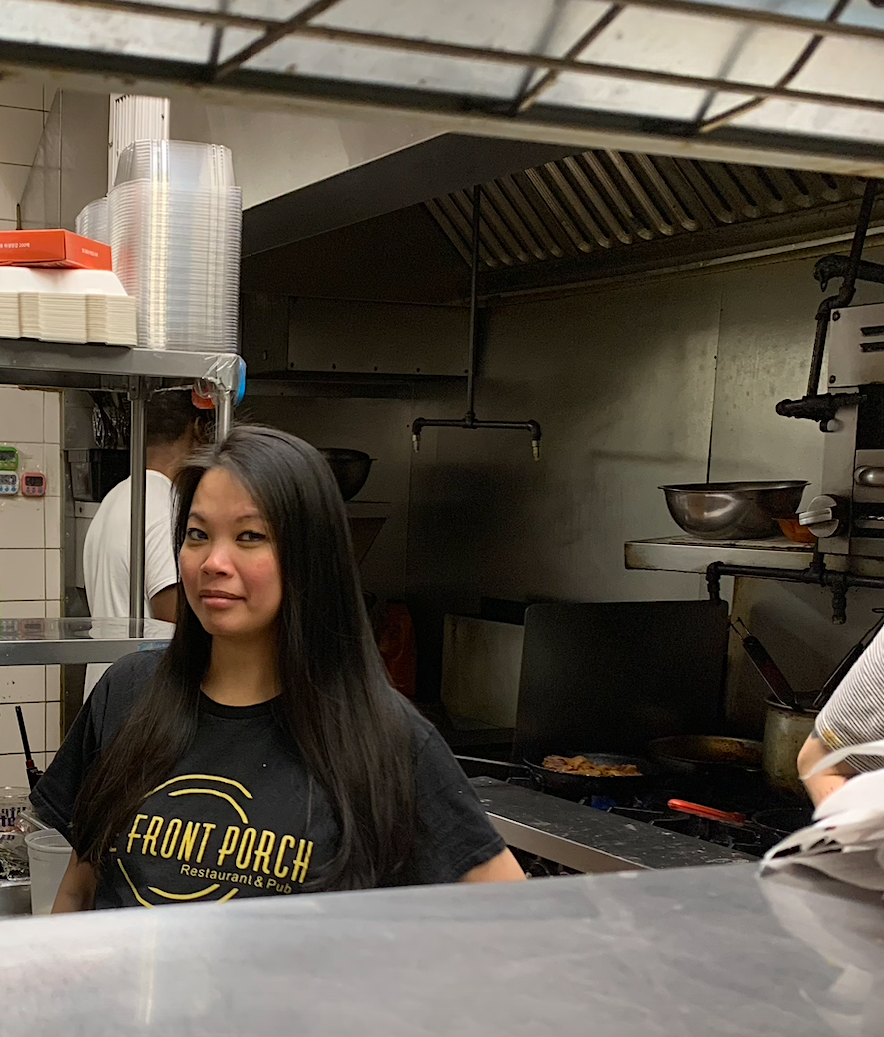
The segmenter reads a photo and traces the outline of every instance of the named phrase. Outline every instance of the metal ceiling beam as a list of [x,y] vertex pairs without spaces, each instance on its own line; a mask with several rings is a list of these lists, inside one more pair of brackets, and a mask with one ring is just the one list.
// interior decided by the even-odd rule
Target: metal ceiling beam
[[[884,41],[884,28],[854,24],[828,23],[822,20],[770,11],[724,5],[698,0],[617,0],[617,6],[646,8],[682,15],[697,20],[709,18],[833,37]],[[210,24],[261,31],[276,30],[287,23],[283,20],[222,11],[183,7],[166,3],[152,3],[145,0],[41,0],[65,6],[104,9],[145,16],[183,20],[198,24]]]
[[[751,97],[774,98],[829,107],[846,107],[884,113],[884,100],[783,88],[715,77],[703,77],[554,57],[528,51],[522,52],[439,42],[414,38],[321,26],[303,25],[291,31],[292,36],[430,56],[436,56],[518,68],[530,68],[595,76],[638,82],[741,94]],[[503,100],[496,97],[498,105]]]
[[[699,132],[710,133],[738,117],[761,106],[765,99],[760,97],[756,97],[735,106],[713,118],[702,121],[698,128]],[[825,38],[818,32],[806,45],[799,55],[783,75],[774,84],[780,88],[786,88],[807,64],[816,52]],[[850,0],[837,0],[826,18],[826,23],[835,23],[850,3]]]
[[36,44],[0,41],[0,74],[28,68],[52,75],[65,88],[83,90],[97,89],[170,95],[196,89],[204,103],[230,104],[283,111],[295,109],[329,117],[374,110],[398,116],[420,116],[440,131],[554,144],[580,149],[615,148],[622,151],[691,156],[702,159],[821,170],[859,176],[884,176],[884,147],[876,142],[725,125],[715,136],[697,135],[695,123],[687,120],[541,103],[523,114],[513,113],[511,104],[502,106],[500,100],[405,86],[337,80],[242,67],[220,83],[212,84],[205,64],[174,59]]
[[[773,86],[715,77],[705,77],[579,60],[575,56],[606,28],[620,11],[617,4],[562,57],[529,51],[513,51],[390,34],[311,24],[311,20],[327,11],[341,0],[316,0],[287,20],[272,22],[248,18],[249,28],[255,32],[259,20],[263,35],[215,68],[205,63],[197,80],[223,80],[242,68],[243,64],[283,38],[292,37],[511,67],[542,72],[544,76],[523,98],[513,98],[517,110],[534,99],[532,95],[550,85],[559,74],[567,73],[717,92],[744,94],[752,105],[769,98],[822,106],[884,112],[884,100],[788,88],[795,66]],[[884,31],[861,26],[844,26],[834,20],[823,21],[778,15],[687,0],[624,0],[625,4],[673,11],[693,17],[716,17],[796,29],[813,33],[815,38],[797,63],[799,68],[824,34],[840,34],[884,41]],[[71,6],[98,6],[145,16],[168,17],[221,26],[245,28],[244,17],[227,11],[193,10],[135,0],[61,0]],[[722,124],[720,120],[707,124],[707,130]]]
[[696,19],[709,18],[743,23],[761,27],[770,27],[805,33],[820,34],[824,36],[884,41],[884,28],[852,24],[830,23],[814,18],[784,14],[774,11],[732,6],[695,0],[617,0],[618,4],[627,7],[637,7],[668,12]]
[[289,18],[266,30],[262,37],[246,46],[219,65],[212,78],[218,80],[223,79],[253,57],[308,23],[337,4],[341,0],[314,0],[308,6]]
[[[268,31],[282,24],[279,20],[221,10],[180,7],[174,4],[145,2],[147,0],[42,0],[42,1],[73,8],[92,8],[154,18],[161,18],[198,24],[258,31]],[[41,0],[31,0],[31,2],[41,2]]]
[[[614,5],[591,26],[564,54],[565,59],[575,59],[617,18],[624,8]],[[523,112],[527,110],[535,104],[542,93],[551,87],[558,79],[561,73],[550,69],[535,84],[527,89],[518,100],[515,106],[516,111]]]

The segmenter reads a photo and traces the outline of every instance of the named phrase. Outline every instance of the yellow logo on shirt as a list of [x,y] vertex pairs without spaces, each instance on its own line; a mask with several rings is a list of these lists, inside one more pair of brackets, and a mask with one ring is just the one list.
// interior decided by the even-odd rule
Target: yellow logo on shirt
[[[307,875],[314,846],[312,841],[267,829],[259,830],[249,824],[248,807],[253,795],[240,783],[224,777],[201,774],[186,774],[171,779],[151,790],[147,799],[165,790],[170,801],[193,796],[207,796],[225,801],[231,807],[231,822],[225,826],[205,821],[184,820],[177,816],[137,813],[129,829],[110,852],[117,853],[117,864],[138,903],[146,907],[158,906],[145,898],[148,892],[166,902],[186,902],[209,898],[221,901],[230,900],[245,886],[276,894],[292,894],[294,885],[303,883]],[[179,875],[192,879],[209,880],[210,885],[187,892],[174,892],[151,885],[140,892],[122,861],[124,856],[132,861],[150,857],[179,862]],[[222,882],[234,886],[220,897],[212,897],[221,887]]]

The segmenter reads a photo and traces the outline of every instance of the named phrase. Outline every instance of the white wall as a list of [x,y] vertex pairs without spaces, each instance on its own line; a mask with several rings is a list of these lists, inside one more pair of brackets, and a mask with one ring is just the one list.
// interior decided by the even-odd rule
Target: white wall
[[20,201],[43,129],[45,114],[51,103],[54,91],[47,91],[41,77],[21,75],[0,80],[0,230],[15,230],[16,206]]

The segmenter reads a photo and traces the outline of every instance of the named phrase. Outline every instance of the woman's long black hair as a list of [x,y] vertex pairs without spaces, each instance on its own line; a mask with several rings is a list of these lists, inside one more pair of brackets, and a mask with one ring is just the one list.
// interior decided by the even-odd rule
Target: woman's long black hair
[[[361,593],[343,499],[331,470],[316,449],[294,436],[269,428],[242,426],[233,429],[223,442],[198,454],[179,473],[175,481],[178,499],[174,532],[177,555],[184,541],[192,501],[201,478],[212,468],[223,468],[247,487],[269,526],[280,566],[283,594],[278,620],[277,664],[280,693],[272,705],[284,737],[299,748],[311,777],[325,789],[340,829],[338,853],[316,882],[323,889],[366,888],[403,881],[415,827],[412,728],[403,699],[391,688],[371,633]],[[151,683],[89,773],[77,800],[72,829],[80,858],[97,866],[151,790],[168,778],[193,741],[197,727],[201,684],[210,663],[211,641],[179,587],[176,631]]]

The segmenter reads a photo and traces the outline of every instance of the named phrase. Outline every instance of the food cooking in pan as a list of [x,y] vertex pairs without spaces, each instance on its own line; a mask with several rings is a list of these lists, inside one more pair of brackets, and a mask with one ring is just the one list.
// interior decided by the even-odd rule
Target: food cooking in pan
[[643,774],[636,765],[631,763],[617,764],[607,764],[597,763],[583,756],[566,757],[558,755],[549,755],[543,761],[543,767],[548,770],[563,773],[591,777],[637,777]]

